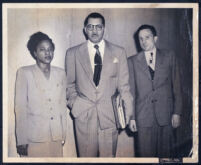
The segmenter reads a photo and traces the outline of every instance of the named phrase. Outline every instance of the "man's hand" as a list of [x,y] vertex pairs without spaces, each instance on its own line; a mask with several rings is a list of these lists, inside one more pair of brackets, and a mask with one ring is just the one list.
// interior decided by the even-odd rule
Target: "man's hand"
[[126,126],[129,125],[131,118],[131,116],[127,116],[126,114],[125,121],[126,119],[125,123],[126,121]]
[[27,156],[28,154],[27,150],[28,152],[28,144],[24,144],[26,145],[21,145],[17,146],[17,152],[20,156],[24,155],[22,156]]
[[132,132],[136,132],[137,130],[136,121],[134,120],[130,120],[129,124],[129,128]]
[[64,146],[65,142],[65,140],[62,140],[61,144],[62,142],[62,146]]
[[180,125],[180,115],[174,114],[172,116],[172,127],[175,128],[179,127]]

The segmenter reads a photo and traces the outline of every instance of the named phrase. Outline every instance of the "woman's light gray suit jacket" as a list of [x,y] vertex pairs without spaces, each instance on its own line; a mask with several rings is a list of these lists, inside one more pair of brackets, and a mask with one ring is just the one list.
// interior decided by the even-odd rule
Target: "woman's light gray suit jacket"
[[51,67],[50,76],[49,80],[46,79],[41,71],[37,65],[32,65],[20,68],[17,72],[15,88],[15,105],[16,123],[16,127],[17,145],[28,144],[31,142],[44,142],[61,140],[65,140],[66,132],[66,116],[67,112],[66,103],[66,78],[64,70],[57,67]]

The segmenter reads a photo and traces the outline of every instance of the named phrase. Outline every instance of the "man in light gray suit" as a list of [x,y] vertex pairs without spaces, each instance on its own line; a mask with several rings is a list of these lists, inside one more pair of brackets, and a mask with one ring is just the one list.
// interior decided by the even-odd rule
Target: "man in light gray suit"
[[131,56],[128,61],[130,76],[130,80],[131,92],[134,98],[133,107],[134,105],[134,113],[133,117],[136,121],[138,131],[137,138],[137,150],[140,157],[171,157],[171,152],[173,128],[177,128],[180,124],[180,118],[182,107],[182,103],[181,84],[180,80],[179,69],[176,57],[172,51],[159,49],[156,47],[157,35],[156,31],[154,27],[150,25],[142,25],[137,32],[138,37],[142,51],[135,56]]
[[68,105],[75,119],[76,138],[80,157],[115,157],[118,133],[116,126],[111,97],[117,89],[118,90],[125,102],[126,116],[126,122],[129,122],[133,112],[133,99],[130,92],[129,81],[129,75],[126,54],[124,49],[105,40],[103,38],[105,27],[105,19],[100,13],[91,13],[86,17],[84,24],[84,31],[89,40],[67,50],[66,59],[67,87],[67,95]]

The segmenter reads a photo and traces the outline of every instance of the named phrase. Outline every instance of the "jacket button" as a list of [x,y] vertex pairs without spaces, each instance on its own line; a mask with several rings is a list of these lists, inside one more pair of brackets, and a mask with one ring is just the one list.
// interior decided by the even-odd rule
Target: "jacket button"
[[53,120],[53,117],[51,117],[51,120]]
[[155,99],[151,101],[152,103],[157,102],[157,100]]

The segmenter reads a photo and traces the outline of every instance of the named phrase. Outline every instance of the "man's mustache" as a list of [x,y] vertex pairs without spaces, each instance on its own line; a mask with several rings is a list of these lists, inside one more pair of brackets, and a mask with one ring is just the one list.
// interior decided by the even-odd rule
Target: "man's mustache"
[[99,35],[97,34],[92,34],[92,37],[97,36]]

